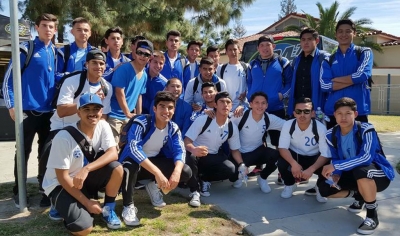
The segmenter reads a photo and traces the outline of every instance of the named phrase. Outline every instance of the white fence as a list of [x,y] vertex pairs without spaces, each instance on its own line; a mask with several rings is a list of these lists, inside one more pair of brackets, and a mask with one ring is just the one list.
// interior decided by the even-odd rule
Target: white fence
[[381,84],[379,85],[373,85],[371,95],[371,108],[372,114],[385,115],[400,115],[400,84],[394,84],[390,85],[388,84]]

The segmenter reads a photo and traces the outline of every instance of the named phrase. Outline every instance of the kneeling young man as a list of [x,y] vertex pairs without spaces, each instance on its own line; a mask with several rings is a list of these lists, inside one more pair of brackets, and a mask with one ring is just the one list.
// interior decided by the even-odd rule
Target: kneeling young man
[[122,184],[122,192],[124,208],[122,214],[123,219],[126,225],[132,226],[139,225],[139,220],[136,215],[137,211],[134,205],[133,196],[134,187],[137,180],[151,179],[151,180],[146,186],[146,190],[150,198],[153,205],[157,207],[164,207],[166,204],[163,199],[160,189],[165,193],[176,188],[179,182],[186,182],[190,179],[192,172],[188,165],[185,164],[186,153],[181,134],[177,124],[171,121],[175,110],[175,103],[176,99],[171,92],[161,91],[156,94],[153,107],[154,115],[142,115],[135,117],[127,133],[127,142],[120,155],[119,160],[122,164],[124,169],[124,176]]
[[362,212],[364,205],[367,210],[365,221],[359,226],[357,232],[361,234],[372,234],[379,224],[377,212],[376,194],[386,189],[395,175],[392,167],[385,157],[376,132],[372,124],[364,122],[355,121],[358,114],[355,100],[345,97],[338,100],[334,106],[334,115],[337,125],[327,131],[326,138],[332,154],[332,163],[323,167],[323,175],[327,178],[332,178],[334,184],[330,185],[322,181],[318,183],[321,195],[331,198],[340,198],[351,197],[355,198],[355,202],[347,209],[350,211],[356,213]]
[[[278,161],[278,168],[285,185],[280,197],[285,198],[290,198],[297,186],[295,181],[303,179],[308,180],[314,173],[318,175],[317,183],[325,180],[321,175],[322,166],[327,163],[331,155],[325,139],[326,129],[324,125],[318,121],[311,118],[315,116],[312,102],[310,98],[301,97],[295,101],[295,108],[293,114],[295,118],[287,121],[283,125],[279,142],[279,150],[281,157]],[[326,202],[326,198],[322,197],[319,193],[318,188],[316,188],[316,199],[320,202]]]
[[[72,127],[85,138],[90,145],[88,150],[99,157],[91,160],[83,153],[88,153],[75,141],[76,135],[72,136],[69,132],[63,129],[59,131],[53,140],[46,171],[43,182],[43,187],[45,194],[49,196],[52,204],[62,218],[67,229],[74,235],[87,235],[93,230],[93,219],[92,214],[103,214],[103,219],[107,222],[107,226],[112,229],[116,229],[121,227],[121,223],[114,211],[115,205],[115,200],[121,184],[123,175],[123,170],[121,165],[117,162],[118,156],[115,141],[110,127],[106,121],[100,120],[103,106],[101,99],[97,94],[87,93],[80,97],[79,106],[77,113],[80,119],[78,122],[73,124]],[[105,196],[103,209],[98,202],[89,198],[95,194],[105,186]],[[101,150],[105,151],[103,155],[98,155]]]

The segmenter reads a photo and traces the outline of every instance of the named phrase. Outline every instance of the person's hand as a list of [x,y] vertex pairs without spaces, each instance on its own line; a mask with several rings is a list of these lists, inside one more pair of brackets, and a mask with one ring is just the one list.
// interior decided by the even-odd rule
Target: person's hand
[[310,168],[305,169],[307,170],[302,171],[302,175],[301,178],[307,180],[313,175],[314,171],[310,170]]
[[89,172],[87,168],[83,167],[73,178],[73,186],[78,189],[82,189],[83,185],[84,182],[87,177]]
[[202,157],[208,155],[208,148],[205,146],[197,146],[199,147],[195,147],[192,153],[194,156],[198,157]]
[[101,86],[97,92],[96,93],[101,99],[103,101],[105,97],[104,91],[103,90],[104,86]]
[[291,170],[292,174],[294,177],[295,178],[301,178],[302,176],[302,166],[300,165],[296,162],[296,165],[295,163],[292,167],[291,165]]
[[241,117],[243,114],[244,108],[243,106],[239,106],[235,109],[234,113],[234,117],[238,118],[236,117]]
[[162,173],[161,171],[160,173],[155,175],[155,177],[157,184],[160,189],[169,189],[170,187],[169,181],[168,180]]
[[10,108],[9,110],[9,114],[12,120],[15,121],[15,109],[14,108]]
[[102,209],[100,203],[97,201],[88,199],[88,201],[84,204],[86,205],[84,205],[88,212],[94,214],[100,214],[102,213]]
[[182,172],[178,170],[174,170],[169,179],[169,188],[168,190],[170,191],[174,189],[178,186],[180,179],[181,173]]
[[136,113],[127,113],[126,116],[129,120],[130,119],[136,115]]
[[192,106],[193,111],[197,111],[201,110],[202,106],[195,103],[193,103]]
[[213,109],[206,109],[205,108],[204,113],[210,117],[212,120],[215,116],[215,113]]
[[280,93],[278,93],[279,99],[281,102],[283,98],[283,95]]
[[337,184],[338,183],[340,179],[340,175],[336,174],[334,174],[331,176],[333,181]]
[[328,178],[332,173],[335,170],[332,164],[328,164],[330,165],[325,165],[322,170],[322,175],[326,178]]
[[241,93],[238,98],[241,102],[242,101],[245,99],[246,95],[246,91],[242,93]]

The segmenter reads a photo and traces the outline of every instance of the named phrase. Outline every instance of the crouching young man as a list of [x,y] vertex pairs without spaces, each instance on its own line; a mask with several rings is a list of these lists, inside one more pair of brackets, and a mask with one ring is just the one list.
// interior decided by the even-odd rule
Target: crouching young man
[[334,105],[334,115],[337,125],[327,131],[326,138],[332,154],[332,160],[331,164],[324,166],[322,173],[326,178],[332,179],[331,185],[323,181],[318,183],[318,185],[321,195],[330,198],[342,198],[351,197],[355,198],[355,202],[347,209],[351,212],[358,213],[365,207],[367,212],[365,220],[356,231],[361,234],[372,234],[379,224],[377,212],[376,194],[386,189],[394,178],[394,171],[392,167],[385,157],[376,132],[372,124],[364,122],[355,121],[358,114],[355,100],[345,97],[338,100]]
[[181,133],[177,125],[171,121],[175,110],[175,101],[176,99],[171,92],[161,91],[156,94],[153,107],[154,115],[142,115],[135,117],[132,123],[127,132],[127,142],[120,155],[119,160],[122,163],[124,171],[124,176],[122,184],[123,208],[122,216],[126,225],[133,226],[139,225],[139,220],[136,215],[137,211],[133,199],[134,187],[137,180],[151,179],[151,180],[145,187],[153,205],[157,207],[163,207],[167,204],[163,201],[163,196],[159,189],[166,193],[176,188],[179,182],[186,182],[190,179],[192,172],[188,165],[185,164],[186,153]]
[[[100,120],[103,107],[101,99],[97,94],[87,93],[80,97],[79,106],[77,113],[80,119],[78,122],[73,124],[72,127],[78,133],[74,134],[64,129],[59,131],[53,140],[46,171],[43,182],[43,187],[45,194],[49,196],[53,206],[64,221],[66,228],[74,235],[87,235],[93,230],[93,219],[92,214],[103,214],[103,218],[106,222],[108,227],[112,229],[116,229],[121,227],[121,223],[114,211],[115,207],[115,200],[121,184],[123,175],[123,168],[117,160],[118,156],[115,141],[110,127],[106,121]],[[98,202],[90,199],[99,190],[105,187],[105,196],[103,209]],[[88,150],[85,150],[76,140],[79,135],[89,143]],[[97,158],[90,159],[86,153],[97,154]],[[103,155],[99,154],[100,150],[104,151]]]

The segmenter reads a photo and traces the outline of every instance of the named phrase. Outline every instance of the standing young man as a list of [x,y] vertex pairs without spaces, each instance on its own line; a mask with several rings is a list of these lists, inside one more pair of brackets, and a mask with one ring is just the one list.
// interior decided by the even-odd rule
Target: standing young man
[[123,45],[123,32],[121,28],[119,27],[112,27],[114,28],[109,28],[105,33],[104,37],[105,41],[108,46],[107,58],[106,63],[106,69],[104,73],[104,78],[108,81],[110,82],[113,77],[113,72],[121,65],[126,62],[127,62],[131,61],[125,56],[121,53],[121,49]]
[[[351,212],[360,213],[365,206],[367,212],[364,222],[358,227],[357,232],[361,234],[372,234],[379,225],[377,210],[376,194],[386,189],[395,176],[393,168],[384,155],[377,133],[372,124],[363,122],[355,121],[358,114],[356,101],[348,97],[345,97],[338,100],[334,105],[334,114],[337,124],[335,127],[327,131],[326,138],[332,154],[332,163],[323,167],[322,173],[325,178],[331,178],[335,184],[331,186],[324,181],[318,182],[321,195],[330,198],[342,198],[351,197],[355,198],[355,202],[347,209]],[[339,186],[339,189],[333,186]]]
[[368,122],[368,116],[371,110],[370,86],[368,82],[372,75],[373,57],[372,49],[365,47],[360,47],[353,44],[353,40],[356,35],[356,28],[354,23],[348,19],[338,21],[336,28],[336,39],[339,44],[338,50],[330,57],[328,61],[323,62],[320,75],[321,90],[327,94],[327,98],[324,110],[326,114],[330,117],[330,121],[327,125],[328,129],[332,127],[337,123],[334,117],[334,112],[333,108],[336,101],[341,98],[347,96],[355,100],[358,110],[357,120],[363,122]]
[[131,43],[130,47],[131,53],[127,54],[124,55],[132,61],[135,60],[136,56],[136,50],[137,42],[141,40],[145,40],[146,39],[145,37],[140,35],[137,35],[135,36],[131,39]]
[[[37,18],[35,22],[35,28],[39,35],[33,41],[33,51],[29,65],[20,69],[24,72],[21,75],[22,101],[22,106],[24,117],[23,121],[24,137],[24,142],[25,166],[23,176],[17,176],[17,158],[15,154],[14,167],[15,184],[13,188],[14,200],[16,207],[19,207],[18,183],[18,178],[23,178],[26,182],[27,174],[27,165],[31,151],[33,141],[36,133],[38,134],[38,154],[41,154],[46,140],[50,130],[50,118],[54,112],[51,106],[51,101],[53,97],[55,89],[56,51],[55,47],[52,43],[51,40],[57,31],[58,21],[57,17],[51,14],[45,13]],[[12,59],[5,74],[3,85],[3,91],[5,104],[9,111],[10,117],[15,121],[14,100],[14,87],[13,82]],[[20,53],[19,59],[22,67],[26,61],[28,53]],[[19,46],[28,52],[29,48],[28,42],[24,42]]]
[[221,67],[222,66],[219,62],[220,56],[219,48],[217,46],[213,45],[214,46],[209,46],[206,51],[206,56],[212,58],[214,61],[215,74],[220,77],[220,73]]
[[165,78],[169,79],[174,78],[178,78],[183,84],[183,70],[187,62],[185,57],[181,55],[178,51],[181,44],[181,35],[180,31],[172,30],[167,33],[166,38],[166,44],[167,50],[164,54],[164,55],[166,59],[165,64],[161,72],[161,73]]
[[[93,230],[93,214],[102,214],[104,220],[110,229],[117,229],[121,227],[121,223],[115,212],[115,199],[118,193],[121,183],[123,175],[123,170],[121,165],[117,162],[118,156],[116,146],[110,127],[105,120],[100,120],[102,113],[102,102],[100,97],[92,93],[86,93],[79,98],[79,108],[77,113],[80,118],[78,122],[73,124],[71,128],[75,129],[81,135],[91,144],[89,152],[93,152],[97,156],[91,161],[76,140],[69,131],[63,130],[56,135],[53,140],[46,172],[43,183],[45,194],[49,196],[53,205],[63,220],[65,226],[70,233],[74,235],[87,235]],[[103,209],[97,201],[89,199],[102,188],[105,188],[105,197]],[[105,154],[98,154],[103,150]]]
[[178,127],[171,119],[174,114],[175,108],[175,97],[169,92],[161,91],[156,94],[153,110],[155,115],[142,115],[135,118],[127,134],[127,142],[125,147],[121,152],[119,160],[123,165],[124,169],[124,178],[122,183],[123,209],[122,216],[125,223],[130,226],[135,226],[140,224],[136,214],[138,209],[134,206],[133,195],[134,187],[137,180],[146,179],[152,180],[146,186],[146,190],[150,198],[153,205],[157,207],[164,207],[166,204],[163,199],[160,189],[165,193],[170,191],[176,188],[179,182],[187,182],[191,176],[192,173],[188,165],[185,164],[186,153],[181,134]]
[[124,63],[114,74],[111,83],[114,89],[114,93],[111,99],[111,111],[107,120],[112,128],[114,136],[117,142],[119,141],[119,134],[123,127],[134,115],[142,113],[142,94],[146,93],[146,89],[147,75],[144,69],[153,53],[153,44],[147,40],[142,40],[137,43],[137,48],[136,52],[137,58],[129,63]]
[[188,62],[186,66],[184,67],[183,72],[183,88],[186,89],[186,86],[190,79],[194,78],[195,77],[199,74],[199,64],[196,60],[200,55],[201,51],[201,47],[203,43],[199,41],[191,41],[188,43],[187,50],[187,56]]

